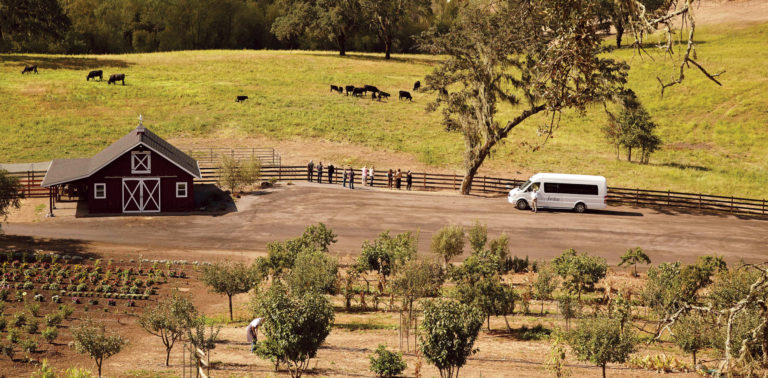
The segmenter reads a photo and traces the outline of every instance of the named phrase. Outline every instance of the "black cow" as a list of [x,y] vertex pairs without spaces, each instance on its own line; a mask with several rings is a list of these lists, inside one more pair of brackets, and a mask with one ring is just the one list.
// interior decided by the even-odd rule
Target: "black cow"
[[440,88],[439,91],[440,94],[446,96],[448,96],[448,91],[444,88]]
[[249,98],[248,96],[240,95],[236,97],[236,102],[243,102]]
[[336,92],[341,93],[343,92],[343,88],[341,86],[331,85],[330,84],[330,89],[333,93],[334,90]]
[[372,101],[377,99],[377,96],[375,92],[372,92],[371,97],[371,99]]
[[38,74],[38,69],[37,65],[32,65],[28,66],[25,66],[25,67],[21,73],[23,74],[28,72],[30,73],[35,72],[33,73]]
[[388,99],[390,96],[390,94],[386,92],[380,91],[379,94],[379,101],[381,101],[383,99]]
[[87,81],[88,81],[92,78],[94,78],[94,80],[97,76],[101,82],[103,79],[103,71],[101,70],[93,70],[95,71],[90,71],[87,76]]
[[368,85],[364,85],[363,89],[365,93],[366,92],[373,92],[374,94],[379,92],[379,90],[374,86]]
[[410,101],[412,101],[412,97],[410,93],[406,91],[401,91],[403,90],[399,91],[399,100],[406,99]]
[[124,84],[125,86],[125,74],[111,74],[108,80],[108,85],[111,84],[116,84],[117,81],[121,81],[123,86]]
[[346,87],[345,85],[346,95],[348,95],[354,91],[355,87],[354,85],[347,85]]
[[352,92],[353,96],[362,97],[364,94],[365,93],[364,88],[359,88],[355,87]]
[[414,92],[420,90],[418,89],[422,86],[421,85],[420,81],[416,81],[414,84],[413,89]]

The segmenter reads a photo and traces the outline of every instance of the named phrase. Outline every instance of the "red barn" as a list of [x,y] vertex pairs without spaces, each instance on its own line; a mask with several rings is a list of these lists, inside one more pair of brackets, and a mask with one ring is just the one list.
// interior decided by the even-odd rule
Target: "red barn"
[[159,137],[140,124],[128,134],[91,158],[69,159],[57,159],[53,160],[41,185],[50,188],[66,189],[70,193],[74,192],[82,199],[87,197],[88,213],[141,213],[186,212],[194,209],[193,178],[202,178],[197,161]]

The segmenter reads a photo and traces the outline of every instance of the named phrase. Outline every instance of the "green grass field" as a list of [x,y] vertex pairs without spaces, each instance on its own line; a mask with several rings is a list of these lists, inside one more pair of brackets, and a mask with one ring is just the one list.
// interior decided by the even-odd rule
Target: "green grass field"
[[[415,94],[413,103],[398,102],[397,93],[430,72],[437,59],[429,56],[402,55],[389,62],[377,55],[354,54],[344,59],[331,52],[243,51],[193,51],[165,53],[97,56],[0,55],[0,131],[5,135],[0,162],[42,161],[53,158],[90,156],[135,126],[138,113],[144,114],[147,125],[164,137],[231,137],[261,135],[273,138],[317,138],[412,154],[422,162],[445,168],[460,168],[463,146],[460,136],[443,132],[439,115],[423,111],[432,94]],[[537,153],[520,146],[519,142],[537,143],[536,129],[546,120],[539,116],[514,131],[506,144],[497,149],[488,166],[498,171],[547,171],[605,175],[613,186],[665,189],[763,198],[768,195],[768,64],[768,52],[763,48],[768,34],[768,24],[741,28],[721,27],[699,28],[699,61],[712,71],[725,70],[720,88],[691,69],[682,85],[668,89],[662,100],[656,75],[666,78],[673,74],[673,62],[657,55],[653,61],[636,57],[631,49],[616,51],[614,56],[631,62],[630,83],[659,125],[665,148],[653,155],[648,166],[616,160],[611,147],[604,140],[599,128],[607,121],[601,107],[590,109],[584,117],[574,113],[563,114],[561,130]],[[329,93],[329,85],[372,84],[394,95],[388,102],[377,103]],[[127,74],[126,87],[84,81],[88,70],[102,68],[106,74],[122,72]],[[20,75],[23,64],[38,63],[40,75]],[[233,98],[240,94],[251,96],[248,102],[236,105]],[[505,107],[499,119],[501,123],[515,113]]]

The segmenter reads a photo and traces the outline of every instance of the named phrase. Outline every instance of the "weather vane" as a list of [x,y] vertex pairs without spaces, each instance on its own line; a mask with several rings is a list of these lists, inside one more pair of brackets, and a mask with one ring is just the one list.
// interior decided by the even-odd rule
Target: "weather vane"
[[142,126],[143,128],[143,116],[140,114],[138,118],[139,122],[139,126]]

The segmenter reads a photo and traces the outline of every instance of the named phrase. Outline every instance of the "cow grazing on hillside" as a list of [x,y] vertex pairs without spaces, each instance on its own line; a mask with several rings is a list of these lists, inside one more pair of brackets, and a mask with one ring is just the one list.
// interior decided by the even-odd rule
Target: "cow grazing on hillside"
[[93,70],[95,71],[90,71],[87,76],[87,81],[88,81],[92,78],[94,78],[94,80],[97,76],[101,82],[103,79],[103,71],[101,70]]
[[414,84],[413,89],[414,92],[420,90],[418,89],[422,86],[421,85],[420,81],[416,81]]
[[448,91],[444,88],[440,88],[439,91],[440,94],[446,96],[448,96]]
[[116,84],[116,82],[121,81],[123,86],[124,84],[125,86],[125,74],[111,74],[108,80],[108,85],[113,83]]
[[353,90],[352,94],[353,96],[362,97],[364,94],[365,93],[364,88],[359,88],[355,87]]
[[23,74],[28,72],[30,73],[35,72],[33,73],[38,74],[38,66],[36,65],[32,65],[28,66],[25,66],[22,72],[21,73]]
[[330,88],[331,92],[336,92],[341,93],[343,92],[343,88],[341,86],[331,85],[330,84]]
[[379,90],[374,86],[368,85],[364,85],[363,89],[365,93],[366,92],[370,92],[374,93],[374,94],[379,92]]
[[388,99],[390,96],[390,94],[386,92],[380,91],[379,94],[379,101],[381,101],[383,99]]
[[354,85],[347,85],[346,87],[345,85],[346,95],[348,95],[354,91],[355,87]]
[[248,96],[240,95],[236,97],[236,102],[243,102],[249,98]]
[[399,91],[399,100],[406,99],[410,101],[412,101],[412,97],[410,93],[406,91],[401,91],[403,90]]
[[372,92],[371,97],[371,99],[372,101],[377,99],[377,96],[375,92]]

